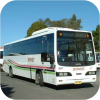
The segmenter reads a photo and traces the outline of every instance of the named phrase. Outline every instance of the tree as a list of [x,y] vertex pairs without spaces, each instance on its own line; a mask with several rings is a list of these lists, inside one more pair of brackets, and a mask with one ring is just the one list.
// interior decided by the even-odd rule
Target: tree
[[39,18],[41,19],[38,19],[38,21],[44,23],[43,19]]
[[25,37],[27,37],[31,36],[33,32],[46,28],[47,28],[47,24],[46,26],[43,22],[36,21],[36,23],[35,21],[27,31],[27,36]]
[[81,24],[80,26],[81,20],[82,19],[77,19],[75,14],[73,14],[72,18],[68,19],[67,24],[67,28],[78,29],[79,31],[81,27],[82,28]]
[[74,13],[72,17],[73,18],[67,19],[65,18],[61,20],[55,21],[51,21],[50,18],[46,18],[43,22],[43,19],[39,19],[40,22],[42,22],[48,26],[46,27],[59,27],[70,28],[80,30],[82,28],[81,23],[81,19],[77,19],[76,15]]
[[43,22],[43,19],[40,18],[38,21],[43,23],[49,27],[50,27],[51,23],[51,22],[50,18],[46,18]]
[[45,24],[49,27],[51,25],[51,21],[50,18],[46,18],[44,21],[44,25]]
[[[99,42],[99,39],[100,37],[99,37],[99,32],[100,32],[100,25],[97,25],[96,30],[93,30],[92,33],[94,40],[95,49],[96,51],[99,51],[99,46],[100,44],[99,44],[100,42]],[[99,42],[99,43],[98,43]]]
[[65,27],[63,28],[67,27],[67,19],[61,19],[63,20],[56,21],[52,21],[50,27]]
[[73,14],[72,18],[68,19],[65,19],[67,18],[57,21],[52,21],[50,25],[52,27],[59,27],[70,28],[80,30],[82,28],[81,23],[81,19],[77,19],[75,14]]
[[83,27],[79,24],[81,24],[81,19],[77,19],[75,14],[73,14],[72,18],[68,19],[65,18],[61,20],[55,21],[51,21],[50,18],[47,18],[44,20],[40,18],[36,23],[35,21],[27,31],[27,36],[26,37],[32,36],[31,35],[32,33],[38,30],[48,27],[59,27],[70,28],[79,30]]

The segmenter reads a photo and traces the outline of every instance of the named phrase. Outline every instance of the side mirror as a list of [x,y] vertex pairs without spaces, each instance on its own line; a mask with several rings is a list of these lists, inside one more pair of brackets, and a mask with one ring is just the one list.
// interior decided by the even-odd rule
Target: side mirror
[[52,56],[50,56],[50,64],[53,64],[54,62],[54,57]]

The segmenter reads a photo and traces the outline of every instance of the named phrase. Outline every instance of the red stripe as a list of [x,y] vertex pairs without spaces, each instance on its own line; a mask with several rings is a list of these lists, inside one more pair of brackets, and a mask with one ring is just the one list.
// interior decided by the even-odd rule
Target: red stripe
[[15,62],[11,60],[10,60],[12,63],[18,66],[27,67],[38,68],[43,69],[47,69],[54,70],[54,68],[46,67],[40,66],[36,66],[26,65],[22,65]]

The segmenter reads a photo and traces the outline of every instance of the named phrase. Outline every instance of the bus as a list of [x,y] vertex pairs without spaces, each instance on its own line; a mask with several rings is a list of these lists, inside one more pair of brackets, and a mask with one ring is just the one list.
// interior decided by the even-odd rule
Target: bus
[[95,52],[96,54],[96,62],[97,68],[100,68],[100,52]]
[[[94,45],[92,35],[90,32],[86,31],[69,29],[70,28],[50,27],[49,27],[32,33],[32,36],[19,40],[18,40],[14,42],[8,43],[4,45],[4,64],[3,68],[5,72],[9,74],[10,77],[14,77],[14,75],[17,75],[35,80],[35,83],[41,85],[39,86],[43,86],[45,82],[56,86],[70,84],[76,84],[89,83],[96,82],[96,71],[95,54]],[[88,51],[92,52],[91,53],[91,57],[90,57],[85,53]]]
[[0,47],[0,72],[2,70],[3,60],[3,47]]

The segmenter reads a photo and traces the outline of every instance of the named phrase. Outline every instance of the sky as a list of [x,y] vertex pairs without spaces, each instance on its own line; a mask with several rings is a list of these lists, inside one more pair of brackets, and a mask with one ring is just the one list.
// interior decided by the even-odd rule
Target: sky
[[33,23],[39,19],[41,18],[41,19],[45,20],[46,18],[50,18],[51,22],[52,21],[56,20],[54,21],[60,20],[64,18],[68,18],[67,19],[71,18],[73,14],[76,14],[77,19],[81,19],[81,25],[84,27],[80,30],[84,30],[92,32],[92,31],[96,29],[96,27],[99,23],[99,12],[96,6],[92,3],[88,1],[16,1],[18,0],[7,3],[5,6],[4,6],[1,12],[1,16],[0,14],[1,20],[1,42],[0,47],[7,43],[15,41],[23,38],[27,35],[27,31],[28,29],[31,25]]

